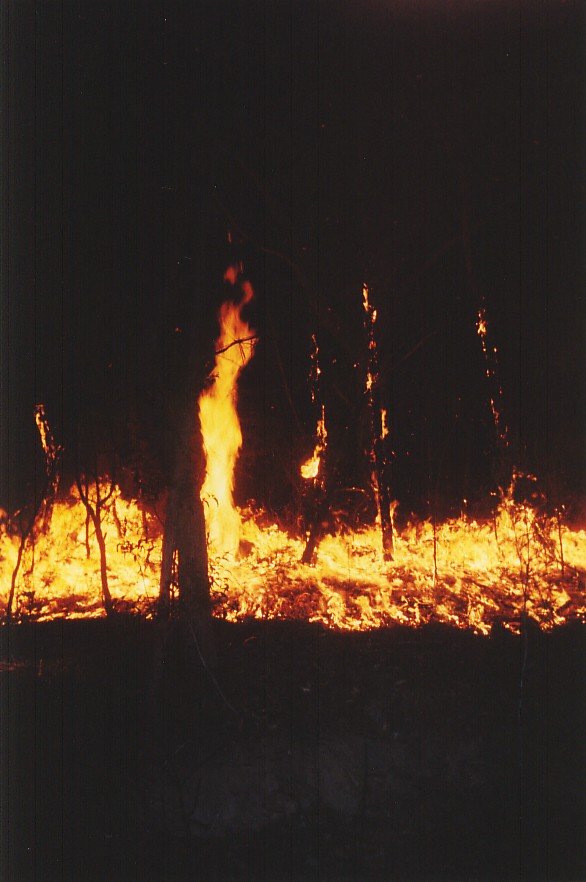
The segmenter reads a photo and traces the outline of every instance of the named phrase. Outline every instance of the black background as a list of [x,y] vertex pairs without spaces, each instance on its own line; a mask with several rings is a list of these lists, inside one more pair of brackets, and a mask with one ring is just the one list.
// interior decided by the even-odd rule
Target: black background
[[[319,336],[330,439],[343,482],[363,482],[365,475],[364,341],[361,306],[361,283],[366,280],[379,313],[381,396],[390,414],[393,491],[405,510],[427,511],[487,497],[513,464],[538,473],[552,500],[578,503],[584,494],[584,175],[584,11],[581,3],[557,2],[259,2],[18,2],[3,4],[4,74],[1,505],[10,509],[30,498],[42,477],[43,464],[33,419],[34,403],[44,401],[56,438],[65,446],[65,471],[90,448],[150,473],[165,472],[173,446],[174,403],[186,387],[196,392],[217,331],[214,316],[223,296],[222,274],[229,260],[242,259],[257,296],[247,315],[261,336],[255,359],[242,377],[240,398],[245,440],[239,468],[239,494],[277,508],[289,499],[300,459],[311,449],[314,420],[307,382],[312,332]],[[490,346],[498,347],[498,378],[488,379],[475,327],[477,309],[486,306]],[[489,400],[499,384],[510,443],[504,458],[497,450]]]

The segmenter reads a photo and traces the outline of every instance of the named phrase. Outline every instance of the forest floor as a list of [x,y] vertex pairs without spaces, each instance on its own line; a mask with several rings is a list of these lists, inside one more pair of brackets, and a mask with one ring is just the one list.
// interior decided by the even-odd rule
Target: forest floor
[[489,638],[435,624],[417,630],[401,627],[366,633],[338,633],[300,622],[213,622],[217,657],[213,671],[205,669],[191,635],[135,617],[114,620],[55,621],[2,626],[0,666],[2,729],[1,808],[2,829],[1,878],[10,882],[131,882],[185,882],[357,880],[586,880],[586,626],[573,624],[544,635],[529,621],[520,636],[496,627]]

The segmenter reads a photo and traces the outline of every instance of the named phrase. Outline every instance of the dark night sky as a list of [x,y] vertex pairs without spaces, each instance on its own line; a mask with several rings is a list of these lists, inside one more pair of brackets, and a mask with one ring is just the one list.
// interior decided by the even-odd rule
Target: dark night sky
[[[477,307],[486,306],[491,344],[498,347],[505,420],[510,428],[509,462],[539,472],[551,494],[585,495],[585,432],[584,91],[585,13],[581,2],[338,0],[334,2],[30,2],[3,4],[4,84],[2,307],[1,504],[9,508],[31,492],[41,467],[32,415],[35,401],[43,401],[67,456],[89,436],[129,461],[141,453],[164,464],[172,441],[160,425],[172,424],[173,403],[206,361],[215,332],[214,313],[224,294],[221,279],[227,260],[241,257],[258,296],[249,316],[262,337],[255,360],[243,377],[241,398],[245,437],[240,476],[242,491],[277,505],[286,497],[291,463],[311,446],[312,420],[306,379],[311,332],[318,331],[323,353],[323,390],[344,478],[357,481],[364,418],[360,367],[364,362],[360,290],[365,279],[380,315],[382,393],[391,413],[394,490],[407,506],[423,509],[433,495],[452,500],[484,494],[498,478],[487,381],[475,327]],[[236,245],[226,246],[226,229],[232,228]]]

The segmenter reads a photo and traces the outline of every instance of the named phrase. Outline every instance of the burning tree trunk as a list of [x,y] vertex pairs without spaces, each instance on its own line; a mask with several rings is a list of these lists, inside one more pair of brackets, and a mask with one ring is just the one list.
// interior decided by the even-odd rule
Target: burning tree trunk
[[318,415],[316,423],[315,444],[313,455],[301,467],[301,476],[307,482],[305,496],[311,512],[309,522],[309,533],[301,560],[305,564],[313,564],[315,553],[323,532],[323,522],[327,515],[329,504],[327,496],[327,487],[325,463],[327,447],[327,431],[325,417],[325,406],[321,400],[320,389],[320,382],[321,370],[319,363],[319,349],[316,336],[312,334],[312,344],[310,382],[312,406],[318,407]]
[[[220,336],[216,342],[214,370],[198,400],[198,413],[195,407],[195,395],[183,399],[183,420],[178,430],[175,463],[169,490],[163,546],[160,588],[160,607],[163,618],[168,613],[175,568],[181,606],[202,660],[214,658],[211,625],[210,585],[208,571],[208,540],[214,553],[238,553],[240,518],[232,499],[234,465],[242,440],[236,409],[236,383],[238,375],[252,355],[255,335],[241,318],[241,310],[254,295],[250,283],[241,279],[242,267],[238,265],[227,269],[224,279],[233,287],[238,286],[240,290],[240,302],[225,301],[220,311]],[[207,508],[207,523],[204,514],[204,501]]]
[[325,461],[325,456],[327,444],[327,431],[325,423],[325,409],[322,404],[321,416],[317,423],[316,442],[313,456],[301,468],[302,477],[310,483],[306,495],[310,501],[311,514],[309,534],[302,557],[302,563],[309,564],[313,563],[316,550],[323,533],[323,524],[328,515],[329,507]]
[[371,478],[381,530],[383,556],[384,560],[392,560],[394,549],[392,514],[392,504],[386,472],[388,467],[385,452],[385,439],[388,434],[386,410],[382,407],[377,387],[378,378],[378,364],[375,334],[375,328],[377,313],[368,298],[368,287],[363,285],[363,305],[365,312],[365,327],[368,337],[368,362],[366,382],[366,389],[370,428],[370,444],[369,455],[371,466]]
[[50,514],[58,483],[57,465],[63,448],[55,444],[45,413],[44,405],[40,404],[35,407],[35,420],[38,429],[45,458],[45,467],[46,477],[43,483],[41,490],[33,507],[27,524],[23,523],[23,513],[21,513],[20,540],[16,562],[11,577],[11,584],[6,609],[6,621],[10,622],[12,618],[14,601],[18,576],[24,552],[28,541],[32,534],[41,510],[45,507],[45,525],[50,519]]

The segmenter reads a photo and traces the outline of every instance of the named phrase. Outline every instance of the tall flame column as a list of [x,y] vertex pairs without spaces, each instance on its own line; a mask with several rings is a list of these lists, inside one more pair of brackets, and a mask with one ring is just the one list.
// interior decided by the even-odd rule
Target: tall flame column
[[242,309],[255,295],[249,282],[240,279],[242,266],[232,266],[225,272],[224,280],[240,289],[239,299],[226,301],[219,311],[220,334],[216,342],[216,358],[209,384],[199,398],[199,414],[206,460],[206,474],[201,494],[204,504],[209,543],[213,554],[237,554],[240,534],[240,516],[234,504],[233,497],[235,464],[243,441],[237,410],[237,381],[241,371],[251,359],[254,351],[255,333],[241,317]]

